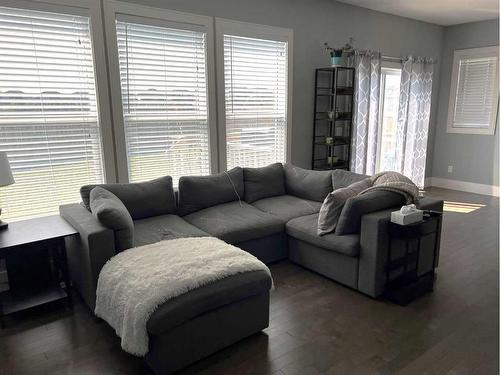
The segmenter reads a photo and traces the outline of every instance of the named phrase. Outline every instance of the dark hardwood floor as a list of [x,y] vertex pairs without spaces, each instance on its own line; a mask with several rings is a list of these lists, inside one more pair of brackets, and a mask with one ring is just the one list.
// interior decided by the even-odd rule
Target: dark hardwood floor
[[[182,373],[225,374],[433,374],[497,374],[499,349],[498,338],[499,249],[498,236],[498,198],[431,188],[428,195],[451,201],[449,209],[472,212],[445,212],[440,263],[435,291],[403,308],[385,301],[374,300],[288,262],[276,264],[271,267],[276,287],[272,294],[270,327],[264,331],[191,366]],[[81,303],[77,302],[72,310],[57,305],[19,316],[8,322],[8,328],[0,331],[0,374],[151,374],[141,360],[123,352],[113,331],[104,322],[98,323]]]

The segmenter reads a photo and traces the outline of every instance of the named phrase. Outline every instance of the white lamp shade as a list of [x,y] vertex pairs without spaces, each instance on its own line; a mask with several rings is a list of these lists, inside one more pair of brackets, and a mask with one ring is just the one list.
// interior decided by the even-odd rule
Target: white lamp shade
[[7,155],[5,152],[0,152],[0,186],[5,186],[10,185],[15,183],[11,170]]

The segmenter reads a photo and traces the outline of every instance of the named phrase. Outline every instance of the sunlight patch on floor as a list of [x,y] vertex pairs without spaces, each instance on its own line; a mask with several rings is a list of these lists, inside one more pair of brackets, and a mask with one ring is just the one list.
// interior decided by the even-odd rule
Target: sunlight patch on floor
[[461,202],[448,201],[444,201],[444,211],[447,212],[465,213],[469,213],[477,210],[483,207],[486,207],[486,205],[482,204],[469,203]]

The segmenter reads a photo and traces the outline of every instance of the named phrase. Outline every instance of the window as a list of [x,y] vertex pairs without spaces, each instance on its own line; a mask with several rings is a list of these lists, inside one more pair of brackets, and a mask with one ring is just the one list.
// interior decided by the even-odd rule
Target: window
[[[103,3],[107,38],[117,159],[118,180],[122,182],[147,180],[164,175],[172,175],[175,186],[181,175],[205,175],[238,165],[247,166],[259,166],[286,159],[289,147],[291,117],[289,89],[290,85],[292,30],[217,19],[215,46],[213,18],[109,0]],[[218,73],[217,88],[215,82],[215,67]],[[217,120],[215,103],[219,104]],[[219,55],[215,66],[215,51]]]
[[498,99],[498,47],[488,47],[454,51],[454,55],[447,130],[451,133],[494,134],[497,113]]
[[109,51],[110,75],[117,147],[119,181],[139,182],[167,175],[171,175],[175,186],[182,175],[205,175],[218,168],[212,161],[217,160],[215,124],[214,118],[215,112],[210,106],[212,81],[213,55],[209,48],[213,42],[213,22],[211,18],[117,2],[109,1],[104,3]]
[[380,118],[377,166],[377,171],[386,171],[397,170],[396,161],[396,149],[398,110],[399,104],[401,73],[401,68],[394,68],[382,67],[381,72],[381,85]]
[[79,200],[79,188],[86,184],[103,182],[104,178],[94,67],[90,20],[89,16],[0,7],[0,150],[7,152],[16,183],[0,189],[0,205],[3,209],[3,218],[14,219],[56,213],[60,204],[73,203]]
[[219,48],[223,50],[223,57],[218,61],[223,61],[223,67],[218,67],[224,82],[219,82],[219,92],[225,92],[222,111],[225,128],[225,146],[226,165],[228,169],[238,166],[259,167],[272,163],[286,161],[291,116],[289,109],[289,78],[291,34],[289,30],[261,27],[229,21],[217,20]]
[[124,124],[126,137],[129,174],[130,181],[142,181],[169,174],[176,180],[182,175],[202,175],[210,173],[208,134],[207,84],[206,75],[205,36],[203,32],[137,24],[128,22],[117,21],[116,25],[119,57]]

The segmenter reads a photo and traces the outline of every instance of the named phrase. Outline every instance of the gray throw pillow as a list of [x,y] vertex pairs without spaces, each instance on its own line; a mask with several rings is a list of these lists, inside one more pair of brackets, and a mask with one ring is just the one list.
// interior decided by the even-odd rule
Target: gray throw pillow
[[130,214],[121,200],[115,195],[109,191],[101,187],[95,187],[90,193],[90,206],[92,214],[97,217],[102,224],[109,228],[117,230],[133,227],[133,221]]
[[369,213],[392,208],[398,209],[407,202],[404,195],[389,191],[371,191],[348,199],[341,212],[335,231],[336,234],[340,235],[356,233],[360,232],[362,216]]
[[172,184],[172,179],[169,175],[149,181],[137,183],[115,183],[96,185],[86,185],[81,187],[80,192],[85,207],[90,210],[90,193],[97,185],[111,192],[121,200],[134,220],[155,216],[167,214],[176,214],[176,202]]
[[134,224],[131,216],[124,204],[118,197],[109,191],[99,186],[92,189],[90,193],[90,208],[93,215],[105,226],[115,231],[115,247],[117,251],[121,251],[130,248],[134,246]]
[[285,181],[283,167],[282,163],[275,163],[264,167],[258,168],[243,168],[244,176],[245,194],[244,198],[246,202],[251,203],[261,199],[286,194],[285,187]]
[[335,229],[345,203],[350,198],[355,196],[372,185],[370,178],[366,178],[354,183],[344,188],[340,188],[328,194],[324,201],[319,213],[317,234],[321,236],[333,232]]
[[319,202],[323,202],[325,198],[332,190],[332,171],[319,171],[300,168],[291,164],[284,164],[283,168],[285,173],[285,187],[287,193],[303,199],[311,200]]
[[241,167],[236,167],[228,171],[217,174],[204,176],[184,176],[179,179],[179,186],[178,190],[179,204],[178,210],[180,215],[183,216],[200,210],[209,207],[224,203],[235,201],[242,199],[244,194],[243,171]]
[[360,174],[340,169],[335,169],[332,174],[332,180],[333,190],[338,190],[336,189],[347,187],[352,184],[356,182],[360,181],[370,176],[361,174]]

